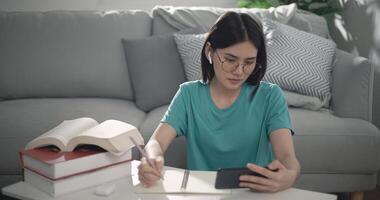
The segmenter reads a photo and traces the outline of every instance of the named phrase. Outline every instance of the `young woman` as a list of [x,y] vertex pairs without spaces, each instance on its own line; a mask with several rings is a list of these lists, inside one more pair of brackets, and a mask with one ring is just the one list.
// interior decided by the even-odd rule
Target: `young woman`
[[249,188],[254,191],[265,192],[275,192],[292,187],[300,173],[300,165],[295,155],[292,137],[291,123],[286,102],[279,86],[261,80],[266,72],[267,60],[262,25],[246,14],[228,12],[219,18],[209,31],[202,52],[201,60],[203,80],[188,82],[181,85],[163,118],[145,147],[149,158],[155,164],[151,168],[144,157],[139,168],[139,178],[142,184],[148,187],[158,181],[164,162],[164,152],[175,137],[185,136],[187,141],[187,168],[194,170],[216,170],[220,168],[226,168],[247,167],[251,170],[261,174],[268,178],[245,175],[240,177],[240,186]]

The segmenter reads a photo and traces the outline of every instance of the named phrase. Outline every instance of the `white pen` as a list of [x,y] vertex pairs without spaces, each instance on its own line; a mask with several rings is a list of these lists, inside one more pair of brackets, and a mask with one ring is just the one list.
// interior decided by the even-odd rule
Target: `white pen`
[[[152,162],[148,157],[145,151],[145,149],[144,151],[130,135],[129,137],[130,139],[137,148],[142,155],[144,157],[145,157],[149,165],[154,169],[155,169],[154,166],[154,164]],[[161,175],[159,176],[161,180],[163,180],[165,179],[161,176],[163,175]],[[156,172],[159,174],[157,171]]]

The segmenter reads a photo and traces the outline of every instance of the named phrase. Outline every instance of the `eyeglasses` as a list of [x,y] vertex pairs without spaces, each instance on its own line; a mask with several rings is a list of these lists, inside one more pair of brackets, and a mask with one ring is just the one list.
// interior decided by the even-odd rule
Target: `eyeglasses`
[[223,62],[221,59],[216,49],[215,51],[219,60],[221,64],[222,70],[228,73],[235,71],[240,65],[243,69],[243,71],[245,74],[249,74],[254,70],[256,63],[255,61],[251,61],[240,64],[237,59],[231,59],[225,58],[225,59]]

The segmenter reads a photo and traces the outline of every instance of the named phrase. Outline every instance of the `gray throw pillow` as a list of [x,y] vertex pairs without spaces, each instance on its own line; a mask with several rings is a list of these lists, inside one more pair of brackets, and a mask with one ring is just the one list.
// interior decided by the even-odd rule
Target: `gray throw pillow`
[[317,97],[324,101],[325,101],[331,97],[330,81],[333,61],[335,53],[336,44],[330,40],[321,37],[316,35],[300,31],[294,28],[274,21],[269,19],[263,19],[264,31],[266,39],[268,62],[267,71],[264,80],[278,84],[284,89],[309,96]]
[[203,46],[206,39],[207,33],[199,34],[185,34],[175,33],[174,36],[175,41],[177,45],[178,53],[179,51],[184,66],[184,70],[186,75],[186,79],[190,81],[198,80],[202,79],[201,64],[201,51]]
[[175,94],[180,84],[186,81],[180,57],[177,51],[176,45],[173,38],[173,35],[165,35],[163,36],[155,36],[142,39],[123,39],[124,50],[127,64],[130,75],[136,101],[136,105],[141,109],[145,111],[149,111],[161,105],[169,104],[172,98]]

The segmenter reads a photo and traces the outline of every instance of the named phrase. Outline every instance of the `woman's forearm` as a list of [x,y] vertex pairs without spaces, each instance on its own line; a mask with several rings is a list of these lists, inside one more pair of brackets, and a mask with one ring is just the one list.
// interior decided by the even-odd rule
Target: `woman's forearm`
[[166,150],[176,135],[175,129],[173,128],[169,125],[165,123],[160,123],[148,142],[145,147],[145,149],[147,153],[150,158],[155,158],[159,156],[163,156]]
[[291,156],[286,156],[288,157],[284,157],[284,158],[279,160],[286,168],[290,170],[295,171],[297,176],[296,178],[297,180],[300,175],[300,173],[301,167],[298,161],[295,157]]
[[148,158],[155,158],[161,156],[163,156],[163,152],[161,146],[157,140],[153,138],[151,138],[148,143],[147,143],[145,147],[145,151],[146,151],[148,156],[150,157]]

